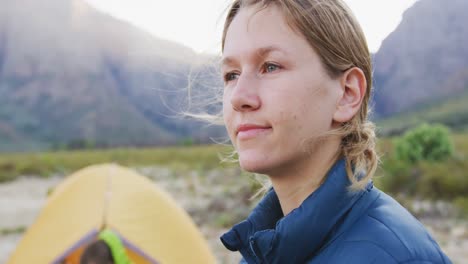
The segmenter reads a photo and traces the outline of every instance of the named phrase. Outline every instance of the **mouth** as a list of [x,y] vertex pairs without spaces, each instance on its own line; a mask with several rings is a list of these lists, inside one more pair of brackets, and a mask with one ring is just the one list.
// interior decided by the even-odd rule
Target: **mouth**
[[238,140],[245,140],[257,137],[266,133],[268,133],[272,131],[272,127],[271,126],[267,126],[251,124],[242,124],[237,127],[236,131],[236,135]]

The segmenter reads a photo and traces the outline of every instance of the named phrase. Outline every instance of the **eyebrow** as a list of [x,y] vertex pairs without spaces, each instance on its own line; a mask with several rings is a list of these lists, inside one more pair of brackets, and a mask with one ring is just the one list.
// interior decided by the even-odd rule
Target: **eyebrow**
[[[283,53],[287,55],[287,52],[283,49],[277,46],[272,45],[270,46],[262,47],[257,49],[254,53],[254,56],[262,58],[275,51],[277,51]],[[237,60],[232,57],[224,57],[221,61],[221,66],[227,65],[231,65],[235,64],[236,61]]]

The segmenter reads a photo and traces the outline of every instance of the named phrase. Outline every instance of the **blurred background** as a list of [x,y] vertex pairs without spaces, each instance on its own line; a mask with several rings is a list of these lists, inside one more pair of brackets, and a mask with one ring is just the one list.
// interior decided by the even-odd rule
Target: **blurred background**
[[[219,242],[218,236],[246,216],[257,201],[250,199],[259,186],[254,176],[241,171],[236,164],[220,163],[219,155],[230,151],[229,147],[214,142],[226,142],[225,130],[184,116],[184,111],[216,113],[220,104],[208,104],[217,95],[222,84],[216,66],[220,53],[220,33],[228,1],[155,1],[57,0],[0,0],[0,263],[5,262],[24,232],[33,221],[44,204],[49,192],[70,173],[91,164],[114,162],[134,169],[168,191],[190,215],[208,240],[220,263],[235,263],[240,257],[225,250]],[[439,242],[446,253],[456,264],[468,260],[468,44],[468,0],[371,1],[349,0],[348,4],[361,22],[368,40],[374,63],[374,90],[372,119],[377,124],[382,162],[377,173],[376,185],[396,198],[426,225]]]

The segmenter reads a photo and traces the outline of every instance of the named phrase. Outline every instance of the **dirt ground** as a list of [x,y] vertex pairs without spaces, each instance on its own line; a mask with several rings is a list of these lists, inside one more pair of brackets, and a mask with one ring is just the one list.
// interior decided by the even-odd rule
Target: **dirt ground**
[[[192,216],[209,243],[220,263],[238,263],[240,259],[239,253],[232,253],[224,248],[219,241],[219,236],[228,230],[221,227],[225,220],[223,217],[219,217],[222,211],[229,212],[235,212],[235,208],[248,212],[248,205],[239,206],[239,202],[235,197],[239,198],[238,191],[246,186],[225,188],[218,178],[222,175],[231,174],[224,172],[209,172],[200,177],[200,173],[195,172],[187,177],[182,178],[163,168],[140,168],[139,171],[158,182],[158,185],[167,190]],[[0,184],[0,237],[0,263],[6,263],[9,255],[14,249],[21,237],[21,231],[4,232],[7,230],[14,230],[18,228],[27,228],[33,221],[44,204],[48,191],[59,183],[64,177],[55,176],[46,179],[37,177],[21,177],[12,182]],[[447,218],[422,218],[421,220],[440,244],[446,254],[451,258],[454,263],[462,263],[468,259],[468,222]],[[219,196],[225,197],[233,194],[232,199],[223,199],[226,204],[219,204]],[[236,218],[242,218],[242,213],[237,213]],[[209,221],[201,217],[212,217]]]

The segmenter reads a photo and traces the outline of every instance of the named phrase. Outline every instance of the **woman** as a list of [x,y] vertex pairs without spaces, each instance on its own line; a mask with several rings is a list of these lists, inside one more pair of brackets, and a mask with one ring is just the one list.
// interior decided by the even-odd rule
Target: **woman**
[[346,5],[341,0],[235,0],[229,10],[224,29],[222,42],[223,56],[221,68],[224,76],[223,117],[230,138],[238,154],[240,166],[245,170],[268,175],[273,186],[246,220],[238,224],[220,238],[229,250],[241,252],[245,263],[451,263],[421,224],[394,200],[374,187],[371,180],[378,163],[373,125],[367,119],[372,80],[370,56],[362,30]]

